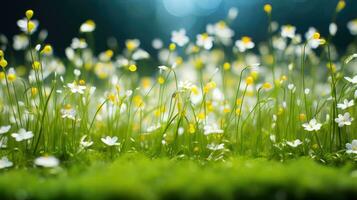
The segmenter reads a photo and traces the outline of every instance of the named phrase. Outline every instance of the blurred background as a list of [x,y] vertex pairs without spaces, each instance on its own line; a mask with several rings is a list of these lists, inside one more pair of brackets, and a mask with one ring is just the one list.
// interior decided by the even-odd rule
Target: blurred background
[[[87,19],[93,19],[97,26],[95,33],[97,52],[106,49],[107,38],[112,36],[118,39],[119,48],[123,48],[125,39],[139,38],[144,49],[152,52],[151,41],[158,36],[168,44],[170,37],[171,31],[184,27],[192,40],[198,33],[204,32],[207,23],[213,23],[225,18],[230,7],[238,7],[239,14],[232,27],[235,32],[235,39],[248,34],[256,42],[266,40],[267,18],[263,10],[264,3],[271,3],[273,7],[273,19],[281,24],[292,24],[296,26],[299,33],[303,33],[311,26],[316,27],[323,35],[328,33],[328,27],[338,0],[209,0],[50,0],[7,0],[2,2],[0,16],[1,21],[0,32],[11,38],[15,34],[21,32],[16,24],[17,20],[23,18],[25,10],[32,8],[35,12],[35,19],[40,20],[40,29],[47,29],[49,34],[47,41],[54,46],[56,55],[63,55],[65,47],[69,46],[73,37],[78,35],[80,25]],[[339,49],[343,49],[353,38],[349,33],[346,27],[347,22],[357,17],[357,0],[346,0],[346,9],[341,12],[337,19],[339,29],[334,42],[336,43]]]

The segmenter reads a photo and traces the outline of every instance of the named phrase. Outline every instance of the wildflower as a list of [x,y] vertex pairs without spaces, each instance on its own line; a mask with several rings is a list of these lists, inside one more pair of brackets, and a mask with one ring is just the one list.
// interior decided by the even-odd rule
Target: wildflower
[[204,135],[217,134],[222,134],[224,131],[218,127],[218,125],[214,123],[210,123],[212,124],[206,124],[204,127]]
[[269,4],[265,4],[264,7],[264,11],[268,14],[270,14],[272,11],[272,6]]
[[353,20],[348,22],[347,25],[347,27],[352,35],[357,35],[357,18]]
[[67,118],[73,120],[75,120],[76,110],[71,107],[72,106],[68,104],[62,109],[61,110],[62,118]]
[[233,20],[238,16],[238,12],[239,12],[237,8],[235,7],[233,7],[229,9],[227,17],[229,18],[227,19]]
[[268,82],[265,82],[262,86],[262,88],[268,90],[272,88],[272,84]]
[[209,150],[216,151],[221,150],[225,148],[223,143],[221,144],[217,144],[211,143],[213,144],[208,144],[207,147]]
[[38,26],[38,21],[36,20],[29,20],[25,18],[23,19],[21,19],[17,21],[17,24],[21,31],[23,31],[25,33],[31,34],[35,32]]
[[299,120],[301,121],[305,121],[306,119],[306,115],[304,113],[300,113],[299,116]]
[[32,64],[32,68],[35,70],[39,70],[41,67],[41,63],[37,61],[36,61]]
[[11,125],[6,125],[8,126],[1,126],[0,129],[0,135],[1,135],[8,132],[11,128]]
[[320,33],[316,31],[318,30],[314,29],[316,28],[310,27],[307,32],[306,31],[305,37],[308,42],[309,47],[312,47],[310,48],[315,49],[321,45],[325,43],[325,40],[320,37]]
[[118,137],[114,136],[115,137],[106,136],[105,138],[101,138],[101,141],[105,144],[109,146],[117,146],[121,144],[116,141],[118,141]]
[[249,85],[253,84],[254,82],[254,80],[252,76],[248,76],[246,79],[246,84]]
[[135,50],[139,47],[140,43],[141,42],[137,39],[128,39],[130,40],[126,40],[125,44],[127,49],[131,52]]
[[31,10],[27,10],[25,13],[27,19],[30,20],[32,19],[30,18],[32,18],[34,13],[33,10],[29,9]]
[[222,21],[220,21],[213,25],[209,24],[208,24],[206,28],[208,34],[216,36],[216,37],[222,44],[226,45],[230,45],[231,43],[231,39],[234,35],[234,31],[227,26],[226,22]]
[[51,168],[56,167],[59,165],[59,161],[56,157],[52,156],[43,156],[36,158],[34,161],[35,165],[47,168]]
[[160,85],[161,83],[161,85],[165,83],[165,80],[163,76],[159,76],[157,80]]
[[47,55],[51,55],[53,51],[52,46],[48,44],[46,45],[45,45],[41,52],[41,54]]
[[348,77],[344,77],[345,79],[346,80],[351,83],[353,84],[357,84],[357,75],[352,78]]
[[336,7],[336,11],[339,12],[345,8],[346,4],[344,0],[339,0],[339,1]]
[[330,35],[335,36],[338,29],[337,25],[335,23],[331,23],[329,26],[329,31]]
[[338,115],[338,118],[335,118],[335,122],[338,123],[339,128],[340,127],[351,125],[351,122],[354,120],[351,116],[350,118],[350,113],[348,112],[344,113],[343,115],[341,114]]
[[197,40],[196,42],[197,46],[202,47],[207,50],[210,50],[212,48],[213,44],[213,37],[209,36],[207,33],[205,33],[197,35]]
[[163,43],[161,39],[155,38],[152,42],[152,47],[155,49],[161,49],[163,47]]
[[68,83],[67,85],[69,89],[70,87],[71,92],[75,94],[75,93],[84,94],[84,90],[86,89],[86,86],[82,85],[78,85],[75,81],[72,83]]
[[304,142],[302,142],[298,139],[297,139],[293,141],[287,141],[286,144],[294,148],[295,148],[302,144]]
[[176,44],[174,43],[170,43],[169,48],[169,49],[171,52],[176,50]]
[[146,59],[150,58],[150,56],[148,52],[142,49],[139,49],[137,50],[133,53],[132,58],[134,60],[139,60]]
[[92,144],[93,146],[93,141],[86,141],[87,135],[85,135],[81,137],[80,142],[80,146],[83,148],[87,148],[91,146]]
[[93,32],[95,30],[96,26],[95,22],[92,20],[88,20],[84,22],[80,27],[80,32],[85,33],[89,32]]
[[353,106],[354,104],[354,100],[349,101],[346,99],[342,102],[344,103],[339,103],[337,104],[337,108],[339,108],[343,110],[347,109],[348,108]]
[[323,124],[318,123],[316,119],[315,118],[311,119],[308,123],[305,123],[302,125],[306,131],[316,131],[320,130],[320,129],[322,125]]
[[223,65],[223,69],[226,71],[227,71],[231,68],[231,64],[227,62],[226,61]]
[[351,153],[356,154],[357,154],[357,140],[352,140],[352,143],[347,143],[346,146],[346,153],[351,154]]
[[26,130],[22,128],[20,129],[19,129],[18,133],[12,133],[11,136],[18,142],[30,139],[34,136],[32,132],[33,131],[26,131]]
[[281,35],[282,37],[287,38],[293,39],[295,37],[296,27],[295,27],[291,25],[284,25],[283,27],[282,25]]
[[189,38],[186,35],[186,31],[185,29],[181,29],[177,31],[173,31],[171,35],[171,41],[175,43],[179,46],[181,47],[185,45],[189,42]]
[[[71,48],[74,49],[82,49],[87,48],[88,45],[87,44],[86,40],[82,38],[73,38],[71,44]],[[68,53],[67,50],[66,53]]]
[[240,52],[245,52],[246,50],[254,48],[255,44],[252,41],[250,37],[244,36],[240,39],[242,40],[237,40],[235,43],[236,47],[238,48]]
[[128,68],[130,72],[135,72],[137,70],[137,66],[133,64],[128,67]]
[[0,61],[0,65],[3,69],[4,68],[8,65],[8,62],[3,58],[1,58]]
[[13,162],[9,161],[7,157],[5,156],[3,156],[0,160],[0,169],[8,168],[13,166]]

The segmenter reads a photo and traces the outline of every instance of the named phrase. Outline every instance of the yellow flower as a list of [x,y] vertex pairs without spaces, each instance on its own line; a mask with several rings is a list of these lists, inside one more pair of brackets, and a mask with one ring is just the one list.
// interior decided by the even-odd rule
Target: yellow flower
[[133,97],[133,101],[135,106],[138,107],[143,107],[144,106],[144,102],[141,96],[139,95],[137,95]]
[[195,134],[196,128],[195,130],[195,125],[192,123],[190,123],[189,126],[189,133],[193,134],[194,132]]
[[31,10],[27,10],[25,13],[27,19],[30,20],[33,16],[34,13],[33,10],[29,9]]
[[133,64],[131,65],[130,65],[128,69],[130,70],[128,71],[135,72],[137,70],[137,66]]
[[336,11],[339,12],[345,8],[346,4],[344,0],[340,0],[337,5],[336,7]]
[[272,6],[269,4],[265,4],[264,7],[264,11],[268,14],[270,14],[272,10]]
[[31,95],[34,96],[38,93],[38,89],[36,87],[32,87],[31,90]]
[[227,71],[231,68],[231,67],[230,63],[226,62],[223,64],[223,69]]
[[4,72],[0,72],[0,80],[4,80],[5,78],[5,73]]
[[164,84],[165,82],[165,81],[164,77],[160,76],[159,76],[157,80],[159,84]]
[[81,85],[85,85],[86,84],[85,80],[81,79],[80,81],[79,79],[79,84]]
[[176,44],[172,43],[169,45],[169,50],[171,51],[175,51],[176,48]]
[[242,99],[240,98],[239,97],[236,101],[236,105],[240,105],[242,103]]
[[16,80],[16,74],[12,74],[14,73],[8,75],[8,79],[11,83],[12,82]]
[[32,66],[34,70],[38,70],[42,67],[41,66],[40,62],[36,61],[35,61]]
[[140,41],[137,39],[130,39],[132,40],[127,40],[125,44],[126,44],[126,48],[129,49],[127,50],[131,52],[138,48],[140,44]]
[[194,65],[196,69],[201,69],[203,66],[203,60],[201,58],[197,58],[194,62]]
[[8,65],[8,63],[3,57],[0,61],[0,65],[3,69],[4,68]]
[[320,39],[320,34],[317,32],[316,31],[313,35],[313,39]]
[[253,84],[254,82],[254,78],[252,76],[248,76],[246,79],[246,84],[249,85]]
[[116,97],[113,93],[109,93],[111,94],[108,94],[107,99],[108,97],[108,100],[114,103],[116,99]]
[[304,113],[300,113],[302,114],[299,114],[299,120],[302,121],[306,121],[306,115]]
[[41,54],[45,54],[48,55],[52,54],[52,52],[53,50],[51,45],[47,44],[48,45],[45,45],[41,52]]
[[197,115],[198,119],[203,120],[205,119],[205,114],[202,112],[201,112]]
[[262,86],[263,89],[271,89],[272,87],[272,86],[269,82],[265,82]]
[[36,26],[34,23],[35,22],[29,21],[28,22],[27,26],[28,28],[28,33],[31,33],[34,29]]
[[105,55],[109,58],[111,58],[113,55],[114,54],[112,50],[108,49],[110,50],[106,50],[105,53]]
[[237,114],[235,115],[240,115],[241,113],[241,112],[240,108],[237,108],[235,112]]

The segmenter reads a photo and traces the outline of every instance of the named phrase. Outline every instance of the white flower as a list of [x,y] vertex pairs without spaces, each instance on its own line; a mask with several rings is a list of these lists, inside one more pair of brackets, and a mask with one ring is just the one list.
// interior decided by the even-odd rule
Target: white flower
[[339,108],[343,110],[353,106],[354,104],[354,100],[349,101],[346,99],[342,102],[344,103],[339,103],[337,104],[337,108]]
[[189,38],[186,35],[186,31],[185,29],[181,29],[177,31],[173,31],[171,35],[171,41],[175,43],[179,46],[181,47],[185,45],[189,42]]
[[93,141],[86,141],[86,139],[87,135],[85,135],[81,137],[80,144],[81,147],[86,148],[91,147],[89,146],[93,145]]
[[217,144],[211,143],[213,144],[208,144],[207,147],[209,150],[216,151],[224,149],[224,144],[223,143],[221,144]]
[[9,167],[13,166],[13,162],[9,161],[7,157],[5,156],[3,156],[0,160],[0,169],[8,168]]
[[183,81],[180,81],[178,84],[178,88],[181,90],[191,90],[193,86],[192,82],[191,82],[187,80]]
[[336,33],[338,29],[337,25],[335,23],[331,23],[329,26],[329,32],[332,36],[336,35]]
[[44,156],[36,158],[34,162],[35,164],[35,165],[47,168],[51,168],[56,167],[59,165],[59,161],[56,157],[50,156]]
[[148,52],[144,50],[139,48],[139,49],[134,52],[132,56],[132,59],[135,60],[139,60],[146,59],[150,58],[150,56]]
[[271,141],[271,142],[275,143],[276,141],[276,136],[273,134],[269,136],[269,138]]
[[147,128],[147,132],[150,132],[148,133],[153,132],[161,128],[161,124],[160,123],[152,125]]
[[22,128],[17,132],[19,133],[12,133],[11,136],[18,142],[25,140],[31,139],[33,136],[33,135],[32,131],[26,131],[26,130]]
[[351,153],[356,154],[357,154],[357,140],[352,140],[352,143],[347,143],[346,146],[346,153],[351,154]]
[[[87,48],[87,44],[85,40],[86,39],[80,38],[82,39],[77,38],[73,38],[72,40],[71,47],[73,49],[82,49]],[[67,50],[66,53],[68,53]]]
[[219,41],[223,43],[222,44],[226,45],[230,45],[231,43],[231,39],[234,35],[234,31],[228,27],[224,21],[220,21],[212,25],[213,24],[208,24],[206,28],[208,34],[216,36]]
[[239,49],[240,52],[245,52],[246,50],[254,48],[255,44],[252,41],[250,37],[244,36],[240,39],[242,40],[238,40],[235,42],[235,46]]
[[350,117],[350,113],[346,112],[346,113],[343,114],[345,115],[340,114],[339,113],[338,118],[335,118],[335,122],[338,123],[338,126],[341,127],[349,125],[351,125],[351,123],[353,120],[354,119]]
[[13,38],[13,46],[14,50],[24,50],[28,47],[29,43],[28,37],[24,34],[18,34],[20,35],[15,35]]
[[118,141],[118,137],[114,136],[115,137],[106,136],[105,138],[101,138],[101,141],[105,144],[109,146],[117,146],[121,144],[116,141]]
[[204,135],[217,134],[222,134],[224,131],[218,127],[219,126],[215,123],[209,123],[211,124],[206,124],[204,127]]
[[73,107],[67,105],[65,108],[61,109],[62,118],[67,118],[73,120],[75,120],[76,110],[72,108]]
[[8,126],[1,126],[0,129],[0,135],[1,135],[8,132],[11,128],[11,125],[6,125]]
[[357,84],[357,75],[352,78],[348,77],[344,77],[345,79],[346,80],[351,83],[353,84]]
[[[22,32],[27,33],[28,33],[28,20],[25,18],[18,20],[17,23],[18,26]],[[31,30],[30,34],[34,33],[37,29],[38,25],[39,24],[37,20],[29,20],[34,24],[34,28]]]
[[152,42],[152,47],[155,49],[161,49],[163,47],[163,43],[161,39],[157,38],[155,38]]
[[227,17],[229,18],[227,19],[233,20],[237,17],[239,12],[237,8],[235,7],[233,7],[229,9]]
[[87,20],[87,21],[83,23],[80,27],[80,32],[93,32],[95,30],[96,26],[94,21],[92,20]]
[[357,35],[357,19],[355,19],[353,20],[349,22],[348,22],[347,26],[349,30],[352,35]]
[[72,93],[76,93],[83,94],[85,89],[86,89],[86,86],[82,85],[79,85],[75,82],[71,83],[68,83],[67,85],[69,89],[70,87],[70,89]]
[[298,139],[297,139],[293,141],[287,141],[286,144],[294,148],[295,148],[302,144],[304,142],[302,142]]
[[206,33],[201,34],[197,35],[197,39],[196,43],[199,47],[203,47],[204,49],[209,50],[212,48],[213,44],[213,37],[210,36]]
[[284,25],[283,27],[282,25],[281,32],[281,36],[285,38],[288,38],[293,39],[295,37],[296,27],[295,27],[291,25]]
[[312,119],[307,123],[305,123],[302,125],[306,131],[316,131],[320,130],[320,129],[322,125],[323,124],[318,123],[314,117],[313,119]]

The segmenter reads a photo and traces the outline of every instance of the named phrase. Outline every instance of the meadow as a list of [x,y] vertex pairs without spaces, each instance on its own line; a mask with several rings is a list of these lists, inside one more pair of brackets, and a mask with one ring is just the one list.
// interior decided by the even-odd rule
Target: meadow
[[[208,25],[205,30],[194,38],[188,37],[185,29],[174,30],[171,34],[170,43],[166,44],[163,39],[157,38],[151,42],[159,58],[142,48],[139,39],[129,39],[122,45],[113,40],[106,51],[96,53],[94,40],[95,22],[89,19],[80,26],[78,35],[65,50],[65,57],[56,56],[55,48],[46,42],[47,32],[39,28],[36,12],[28,9],[17,23],[21,33],[14,36],[12,41],[0,34],[0,159],[0,199],[199,199],[203,198],[224,199],[246,198],[253,199],[323,199],[327,198],[352,199],[357,197],[357,141],[356,122],[357,110],[354,101],[357,97],[357,17],[346,24],[336,24],[336,17],[344,10],[346,2],[339,0],[332,16],[328,35],[323,35],[312,26],[304,34],[293,25],[276,23],[272,5],[267,4],[259,10],[266,13],[266,21],[268,25],[266,41],[257,44],[250,36],[236,36],[230,25],[237,19],[238,8],[231,8],[225,19]],[[341,26],[346,26],[355,39],[340,52],[332,42]],[[160,65],[152,67],[150,59],[157,59]],[[155,69],[153,74],[144,73],[149,69]]]

